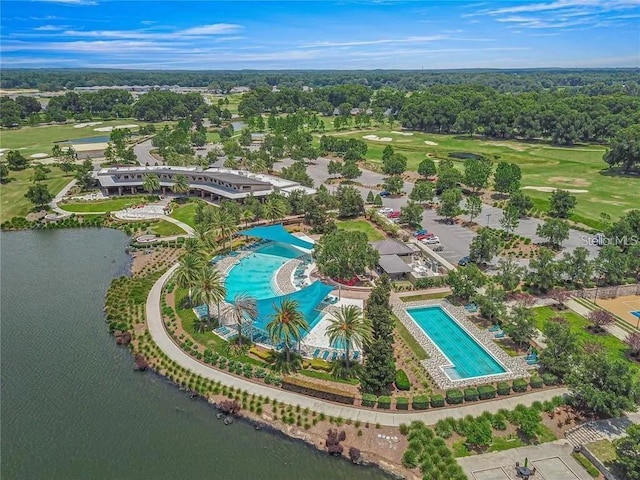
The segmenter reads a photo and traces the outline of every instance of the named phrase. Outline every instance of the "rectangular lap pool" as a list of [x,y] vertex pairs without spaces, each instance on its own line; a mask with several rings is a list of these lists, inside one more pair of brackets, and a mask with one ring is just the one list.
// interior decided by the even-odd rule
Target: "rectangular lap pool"
[[508,371],[472,336],[452,317],[440,306],[429,306],[417,308],[407,309],[407,313],[443,354],[449,360],[449,365],[443,365],[442,369],[451,380],[460,380],[505,373]]

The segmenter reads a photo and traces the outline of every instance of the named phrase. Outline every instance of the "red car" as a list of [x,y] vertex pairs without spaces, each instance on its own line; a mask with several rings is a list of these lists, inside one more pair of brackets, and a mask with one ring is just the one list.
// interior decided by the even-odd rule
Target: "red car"
[[389,218],[399,218],[400,216],[400,212],[398,211],[393,211],[386,216]]
[[416,237],[418,239],[416,240],[421,240],[431,238],[435,235],[432,233],[425,233],[427,234],[422,234]]

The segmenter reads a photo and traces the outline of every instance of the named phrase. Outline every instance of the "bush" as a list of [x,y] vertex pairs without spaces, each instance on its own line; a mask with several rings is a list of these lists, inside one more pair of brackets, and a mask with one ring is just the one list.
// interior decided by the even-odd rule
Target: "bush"
[[513,381],[512,385],[512,389],[513,391],[519,393],[528,391],[527,390],[528,384],[526,380],[524,379],[517,379]]
[[453,431],[453,427],[452,422],[448,419],[442,419],[437,422],[435,426],[435,433],[440,437],[445,439],[451,437]]
[[464,400],[469,402],[476,401],[479,399],[479,393],[477,388],[474,387],[464,388]]
[[272,352],[269,350],[264,350],[264,349],[253,346],[249,349],[249,353],[250,353],[256,356],[262,360],[266,362],[271,362],[272,360]]
[[492,416],[491,423],[492,427],[497,430],[502,430],[502,431],[506,430],[507,426],[507,420],[504,414],[500,413],[497,413]]
[[318,370],[329,372],[332,368],[332,365],[328,362],[325,361],[321,359],[312,359],[310,363],[311,368]]
[[444,398],[441,394],[436,394],[431,396],[430,401],[431,407],[435,408],[442,407],[443,407],[445,403]]
[[558,378],[557,376],[550,373],[546,373],[542,375],[542,377],[543,383],[548,386],[554,385],[558,382]]
[[339,388],[322,385],[323,386],[305,380],[292,377],[287,377],[281,380],[281,384],[283,389],[300,393],[314,397],[345,404],[354,404],[355,400],[355,396]]
[[483,400],[487,399],[491,399],[495,397],[496,395],[496,389],[494,386],[490,385],[485,385],[478,387],[478,391],[479,399]]
[[396,409],[399,410],[408,410],[409,404],[409,399],[406,397],[398,397],[396,400]]
[[395,384],[397,389],[403,391],[407,391],[411,389],[411,384],[407,375],[404,370],[396,370]]
[[498,395],[510,395],[511,391],[511,386],[508,382],[504,381],[502,381],[497,383],[497,391]]
[[414,410],[423,410],[428,408],[429,404],[429,398],[425,395],[417,395],[419,396],[414,396],[412,400],[412,405]]
[[591,463],[591,461],[581,453],[574,453],[573,456],[592,477],[596,478],[600,475],[600,471]]
[[402,459],[403,466],[409,469],[417,468],[418,464],[418,456],[417,452],[411,449],[409,449],[404,452]]
[[529,383],[532,388],[542,388],[544,384],[544,383],[543,379],[539,376],[534,376],[530,378]]
[[462,392],[458,389],[451,389],[453,390],[448,390],[446,393],[446,401],[448,405],[462,404],[463,402],[464,396]]
[[376,396],[372,394],[363,394],[362,399],[362,406],[370,407],[374,407],[377,402],[377,396]]
[[383,409],[390,409],[391,405],[391,397],[387,396],[379,396],[377,404],[378,408]]

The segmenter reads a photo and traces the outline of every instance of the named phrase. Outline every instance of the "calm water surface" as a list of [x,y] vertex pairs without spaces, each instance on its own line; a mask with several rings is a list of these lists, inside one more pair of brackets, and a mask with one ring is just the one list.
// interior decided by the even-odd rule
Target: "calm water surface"
[[1,417],[2,479],[119,479],[166,479],[199,478],[234,480],[260,479],[375,480],[386,478],[380,471],[362,468],[331,458],[297,443],[239,423],[226,427],[215,416],[215,411],[203,402],[192,400],[157,376],[132,372],[132,358],[126,349],[117,346],[107,331],[102,310],[104,295],[111,279],[128,270],[127,238],[119,231],[89,229],[42,232],[13,232],[0,234],[1,328]]

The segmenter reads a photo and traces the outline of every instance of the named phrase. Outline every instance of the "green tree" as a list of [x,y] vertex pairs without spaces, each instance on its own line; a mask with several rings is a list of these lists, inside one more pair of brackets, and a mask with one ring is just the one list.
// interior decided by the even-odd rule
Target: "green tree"
[[442,192],[453,189],[456,189],[462,180],[462,176],[459,171],[452,167],[448,169],[442,169],[442,161],[439,167],[441,167],[438,174],[438,178],[436,182],[436,192]]
[[[224,311],[224,317],[229,319],[232,323],[236,325],[238,338],[238,344],[242,346],[242,326],[246,323],[250,325],[252,333],[253,331],[253,322],[257,317],[258,313],[257,306],[257,299],[244,292],[239,292],[235,294],[232,302],[228,303]],[[250,338],[253,340],[253,333]]]
[[569,226],[567,222],[556,218],[547,218],[543,224],[539,225],[536,230],[536,234],[542,238],[546,239],[549,244],[555,248],[561,247],[562,242],[569,238]]
[[414,187],[409,195],[410,199],[417,202],[428,202],[432,200],[434,195],[433,186],[430,182],[419,182],[414,185]]
[[263,214],[266,219],[273,223],[280,219],[284,218],[286,214],[286,205],[283,199],[276,197],[269,197],[266,201],[263,206]]
[[240,145],[247,147],[247,146],[251,145],[252,140],[251,133],[249,129],[246,128],[241,131],[240,135],[239,140]]
[[477,192],[477,191],[487,187],[489,177],[492,172],[492,164],[490,160],[485,158],[479,159],[470,158],[464,161],[464,178],[463,180],[464,184],[471,188],[472,192]]
[[503,288],[507,292],[512,292],[517,289],[526,272],[526,268],[519,264],[514,255],[510,255],[506,258],[501,258],[497,264],[497,278]]
[[160,180],[157,174],[145,174],[143,178],[142,188],[149,193],[153,193],[154,191],[158,191],[160,188]]
[[465,430],[465,444],[473,448],[477,448],[482,449],[488,447],[492,441],[492,427],[490,421],[478,419],[468,423],[469,424]]
[[484,285],[486,282],[486,277],[475,264],[469,264],[450,271],[447,277],[447,283],[450,287],[454,296],[466,301],[472,298],[477,293],[477,289]]
[[611,357],[609,352],[601,351],[580,357],[582,361],[570,371],[566,378],[567,385],[573,396],[573,401],[581,408],[599,415],[610,417],[618,417],[625,411],[635,411],[640,397],[639,385],[635,376],[635,372],[628,361]]
[[210,313],[210,309],[213,304],[217,304],[218,314],[218,320],[220,317],[220,304],[224,299],[226,295],[226,289],[223,279],[218,271],[210,267],[206,267],[199,270],[192,286],[191,294],[193,302],[205,304],[206,308],[206,316],[209,321],[211,317]]
[[345,361],[346,369],[349,370],[350,366],[350,353],[356,349],[362,349],[364,345],[370,343],[372,338],[372,329],[371,322],[363,317],[361,310],[355,305],[343,305],[339,311],[335,312],[326,330],[326,333],[330,341],[331,345],[340,346],[345,349]]
[[351,186],[347,186],[341,185],[336,192],[336,196],[338,203],[339,210],[338,215],[341,218],[355,217],[364,214],[364,202],[360,193],[357,189]]
[[503,210],[502,218],[500,220],[500,224],[503,229],[509,234],[513,233],[518,226],[519,222],[520,213],[517,208],[509,204],[506,209]]
[[9,169],[6,163],[0,163],[0,183],[5,183],[9,176]]
[[473,298],[474,302],[479,305],[480,314],[485,318],[494,322],[495,322],[504,317],[506,310],[505,303],[506,295],[504,290],[493,283],[489,283],[483,294],[478,293]]
[[510,198],[508,204],[509,207],[514,207],[519,213],[521,217],[526,215],[528,211],[532,209],[534,205],[530,197],[524,194],[520,189],[516,191],[511,193]]
[[378,252],[369,245],[366,235],[362,232],[341,230],[337,230],[322,237],[317,243],[313,254],[316,260],[319,272],[332,278],[343,279],[350,279],[357,275],[363,275],[367,270],[375,267],[379,257]]
[[446,218],[449,223],[453,223],[453,219],[457,216],[461,214],[462,211],[460,207],[460,203],[462,199],[462,193],[460,189],[454,188],[443,192],[440,197],[440,203],[437,211],[438,215]]
[[591,282],[594,272],[594,262],[589,259],[589,251],[584,247],[577,247],[572,253],[568,252],[564,254],[562,261],[562,269],[572,283],[577,286],[584,287]]
[[520,167],[517,164],[504,162],[499,162],[494,173],[494,189],[498,192],[505,194],[512,193],[520,189],[520,183],[522,175]]
[[611,139],[610,148],[604,155],[604,161],[611,167],[621,165],[625,174],[634,169],[640,168],[640,128],[637,124],[621,130]]
[[390,175],[401,175],[406,170],[407,164],[407,157],[401,154],[394,154],[394,155],[383,161],[383,173]]
[[540,432],[541,420],[540,414],[536,409],[524,407],[523,405],[518,405],[511,414],[512,422],[517,426],[520,433],[524,436],[530,439],[536,439]]
[[557,189],[551,194],[550,198],[549,215],[556,218],[568,218],[571,211],[575,208],[577,201],[575,196],[571,195],[567,190]]
[[404,183],[402,177],[395,175],[386,178],[383,184],[384,189],[392,194],[399,194],[402,190]]
[[351,180],[357,178],[362,175],[362,172],[355,161],[345,161],[342,167],[341,171],[343,178]]
[[384,149],[383,148],[382,160],[383,164],[393,158],[395,152],[394,151],[393,147],[390,145],[386,145]]
[[475,195],[471,195],[466,198],[465,205],[465,210],[470,219],[471,222],[481,214],[482,210],[482,203],[481,198]]
[[7,154],[6,161],[7,159],[7,165],[10,170],[17,171],[26,169],[29,165],[29,161],[22,155],[20,151],[16,150],[10,150]]
[[470,245],[470,257],[473,262],[482,263],[489,263],[499,251],[500,247],[500,239],[496,231],[489,228],[482,228],[479,232],[473,239]]
[[375,207],[381,207],[383,206],[383,202],[381,196],[378,194],[375,195],[374,202],[373,202]]
[[49,190],[46,184],[42,183],[37,183],[30,186],[24,196],[36,207],[40,208],[45,206],[53,200],[54,196]]
[[595,262],[595,271],[599,278],[603,279],[606,284],[613,285],[619,285],[624,283],[628,272],[629,260],[619,246],[611,244],[602,247],[599,252]]
[[614,441],[617,457],[616,465],[620,466],[624,473],[626,480],[640,480],[640,424],[631,424],[626,431],[626,436]]
[[406,224],[413,226],[420,226],[422,221],[423,208],[418,204],[411,200],[404,206],[400,208],[400,222]]
[[430,158],[428,158],[419,163],[417,172],[426,179],[430,177],[435,176],[437,172],[435,164]]
[[536,330],[535,316],[532,309],[522,304],[516,304],[512,309],[509,316],[508,321],[504,327],[505,332],[516,342],[521,345],[530,341],[535,336]]
[[546,346],[539,355],[540,364],[544,367],[544,370],[557,376],[562,380],[571,371],[579,359],[580,348],[578,336],[571,331],[569,323],[564,317],[556,317],[548,319],[543,328]]
[[[179,258],[179,267],[175,270],[173,278],[175,282],[179,287],[189,289],[189,299],[191,299],[191,289],[195,283],[200,274],[200,271],[205,268],[205,262],[203,257],[199,254],[201,245],[197,242],[189,242],[195,246],[190,252],[186,253]],[[187,240],[193,240],[191,238]]]
[[46,167],[43,165],[36,165],[34,168],[32,179],[33,182],[40,182],[48,179],[47,174],[50,173],[50,169]]
[[283,298],[279,305],[275,305],[275,310],[266,326],[266,329],[272,341],[275,345],[282,344],[285,352],[285,358],[287,363],[291,363],[291,356],[290,352],[293,346],[303,338],[304,333],[308,331],[309,327],[308,323],[304,316],[299,309],[299,305],[296,301],[289,298]]
[[366,199],[366,203],[369,204],[373,204],[375,198],[373,193],[370,189],[369,191]]
[[181,195],[188,193],[190,189],[190,185],[186,176],[180,174],[174,175],[173,183],[171,188],[175,194]]
[[547,248],[543,247],[538,250],[536,257],[530,260],[530,270],[527,279],[527,283],[534,289],[540,292],[546,292],[550,290],[559,283],[560,269],[553,252]]

